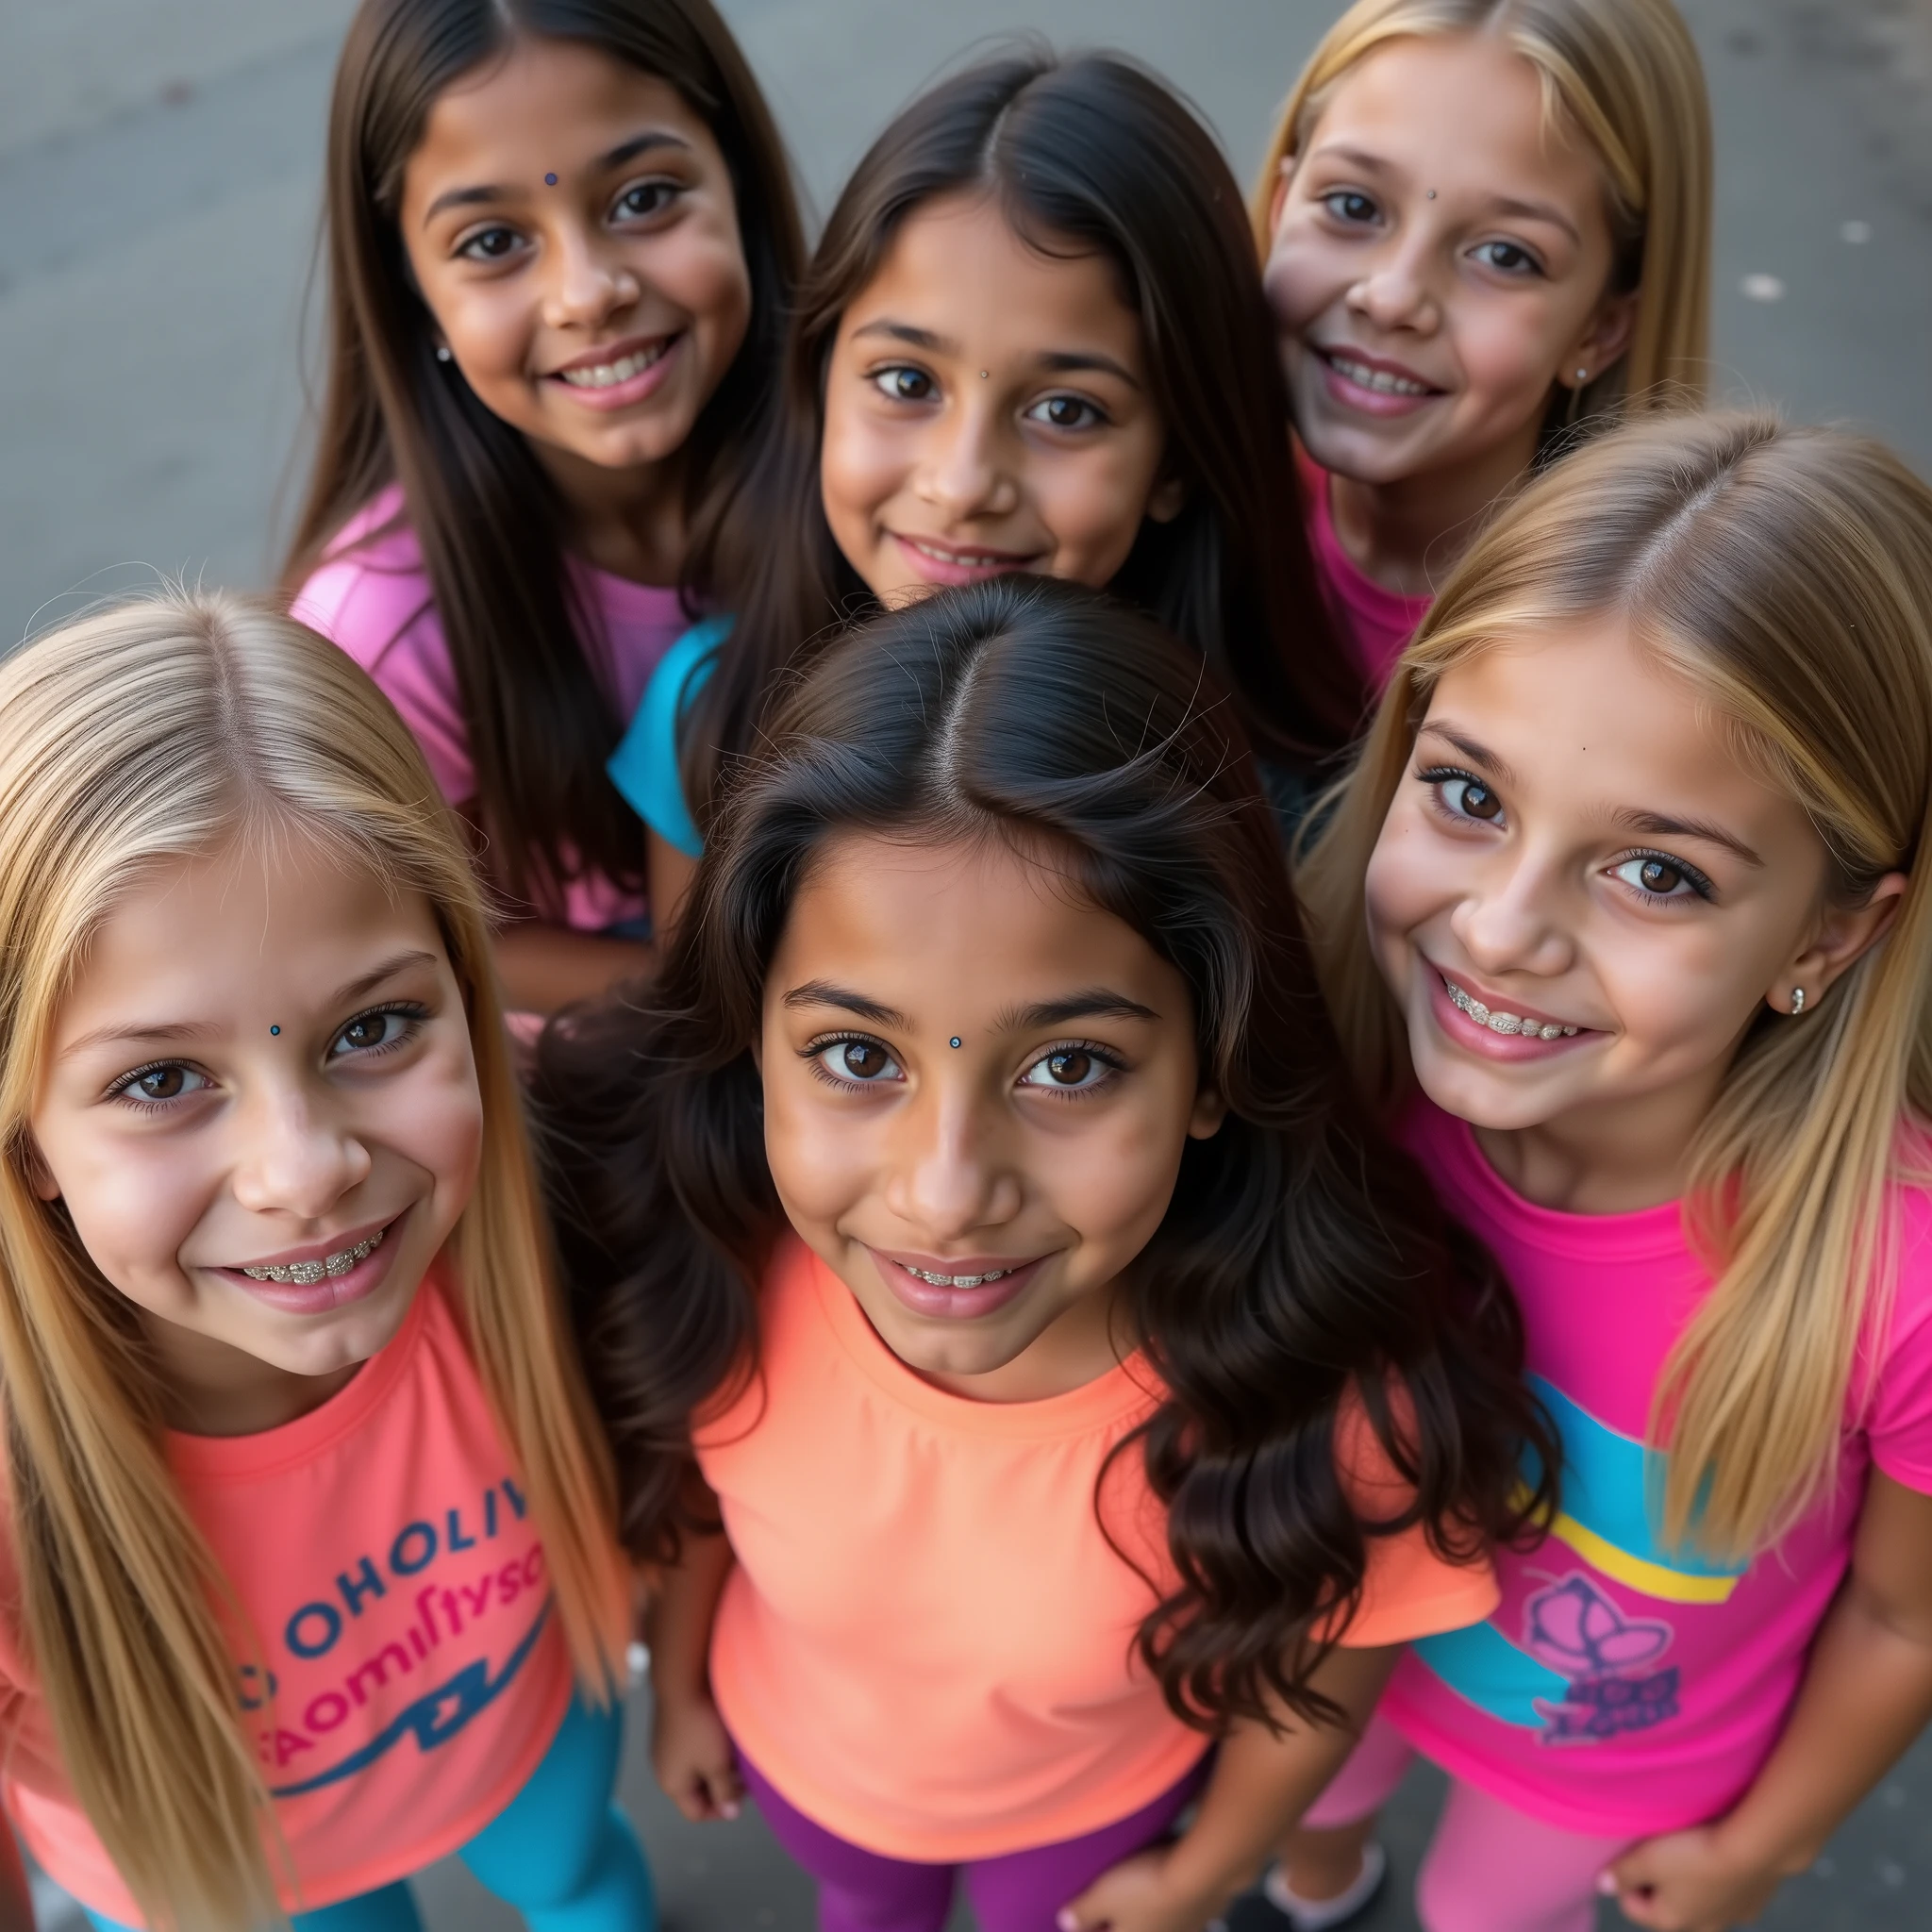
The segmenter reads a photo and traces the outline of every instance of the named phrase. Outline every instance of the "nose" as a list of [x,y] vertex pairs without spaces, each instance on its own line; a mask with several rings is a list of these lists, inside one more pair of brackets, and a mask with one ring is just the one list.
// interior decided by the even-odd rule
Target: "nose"
[[1575,944],[1562,913],[1562,881],[1556,872],[1526,853],[1511,861],[1500,855],[1474,891],[1467,892],[1451,914],[1451,928],[1474,968],[1491,974],[1520,973],[1551,977],[1567,971],[1575,959]]
[[930,426],[919,475],[920,493],[951,521],[1005,514],[1016,506],[1019,493],[1000,420],[992,408],[969,394],[942,411]]
[[1022,1205],[1022,1189],[1014,1168],[1003,1156],[1000,1133],[970,1091],[922,1092],[900,1121],[896,1163],[887,1189],[889,1208],[923,1239],[940,1246],[1012,1219]]
[[238,1117],[241,1150],[233,1171],[232,1191],[238,1205],[247,1210],[306,1220],[322,1220],[371,1173],[371,1156],[362,1141],[329,1107],[300,1088],[292,1087],[266,1095]]
[[550,274],[543,303],[543,318],[547,325],[559,328],[595,328],[638,301],[641,291],[637,277],[601,239],[569,226],[554,239],[550,253]]
[[1374,251],[1348,293],[1350,307],[1380,330],[1431,333],[1440,324],[1441,308],[1430,273],[1429,238],[1423,232],[1411,230],[1396,233]]

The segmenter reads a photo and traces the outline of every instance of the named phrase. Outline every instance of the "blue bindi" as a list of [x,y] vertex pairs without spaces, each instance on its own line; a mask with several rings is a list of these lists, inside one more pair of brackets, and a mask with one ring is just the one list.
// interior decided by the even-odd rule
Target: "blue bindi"
[[546,173],[544,179],[546,185],[553,186],[557,185],[558,177],[555,173]]
[[278,1024],[272,1024],[269,1030],[272,1036],[278,1036],[281,1030]]
[[955,1036],[950,1039],[949,1043],[952,1048],[957,1049],[960,1047],[962,1043],[960,1037]]

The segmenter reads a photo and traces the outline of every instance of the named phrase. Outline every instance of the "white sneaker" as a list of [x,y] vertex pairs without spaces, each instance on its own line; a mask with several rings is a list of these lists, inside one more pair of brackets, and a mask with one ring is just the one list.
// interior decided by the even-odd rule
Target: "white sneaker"
[[1331,1898],[1318,1901],[1304,1899],[1291,1889],[1279,1863],[1272,1864],[1263,1879],[1262,1893],[1297,1932],[1325,1932],[1348,1923],[1369,1907],[1387,1874],[1387,1857],[1381,1845],[1373,1840],[1364,1845],[1361,1868],[1355,1881],[1342,1892]]

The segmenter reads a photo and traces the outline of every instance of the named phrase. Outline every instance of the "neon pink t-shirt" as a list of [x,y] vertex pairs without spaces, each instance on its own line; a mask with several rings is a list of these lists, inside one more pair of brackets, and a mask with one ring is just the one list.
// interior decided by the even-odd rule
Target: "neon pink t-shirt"
[[[827,1830],[883,1856],[941,1863],[983,1858],[1085,1835],[1131,1815],[1174,1785],[1205,1753],[1208,1740],[1174,1718],[1133,1647],[1135,1628],[1157,1601],[1142,1573],[1175,1587],[1162,1509],[1133,1450],[1110,1465],[1102,1500],[1107,1524],[1139,1570],[1103,1534],[1094,1496],[1110,1451],[1158,1406],[1161,1386],[1140,1354],[1087,1385],[1038,1402],[980,1403],[935,1387],[908,1368],[877,1336],[847,1286],[799,1241],[787,1238],[773,1259],[760,1301],[760,1376],[698,1436],[698,1454],[737,1557],[717,1614],[710,1653],[711,1684],[725,1723],[749,1757],[789,1801]],[[1361,1607],[1339,1641],[1374,1647],[1480,1620],[1496,1601],[1488,1563],[1448,1564],[1417,1530],[1372,1541]],[[1341,1434],[1340,1457],[1361,1507],[1378,1515],[1399,1511],[1407,1495],[1366,1425]]]
[[1558,1424],[1564,1442],[1563,1515],[1538,1550],[1496,1555],[1503,1603],[1482,1625],[1418,1642],[1398,1667],[1381,1707],[1414,1742],[1454,1774],[1545,1823],[1597,1837],[1637,1836],[1686,1827],[1724,1813],[1751,1784],[1775,1741],[1801,1678],[1808,1646],[1846,1571],[1869,1469],[1932,1494],[1932,1197],[1915,1189],[1898,1191],[1898,1279],[1890,1325],[1860,1353],[1860,1400],[1847,1412],[1840,1481],[1833,1494],[1774,1546],[1744,1565],[1710,1563],[1663,1546],[1645,1506],[1643,1441],[1653,1392],[1669,1349],[1710,1283],[1689,1249],[1676,1203],[1627,1214],[1587,1216],[1547,1210],[1516,1195],[1487,1163],[1468,1124],[1423,1102],[1404,1134],[1453,1212],[1492,1247],[1523,1307],[1532,1380]]
[[1332,615],[1352,646],[1357,664],[1376,695],[1383,691],[1403,650],[1431,606],[1431,596],[1405,596],[1388,590],[1365,575],[1344,548],[1334,526],[1330,498],[1330,475],[1298,450],[1309,544]]
[[[447,801],[460,809],[473,806],[476,788],[458,680],[413,530],[407,522],[401,487],[391,484],[345,525],[293,601],[292,614],[346,650],[378,683],[414,734]],[[600,634],[585,640],[586,651],[607,691],[615,725],[629,722],[665,649],[691,626],[677,590],[636,584],[588,565],[571,566],[585,605],[598,615]],[[601,930],[640,916],[644,903],[598,874],[571,881],[564,896],[568,924],[580,930]],[[587,747],[585,756],[600,762],[610,747]]]
[[[238,1665],[236,1690],[302,1890],[282,1894],[288,1909],[319,1907],[407,1876],[466,1842],[508,1805],[546,1753],[572,1696],[573,1674],[518,1470],[511,1465],[442,1287],[432,1272],[395,1338],[326,1404],[283,1427],[236,1439],[169,1435],[168,1457],[188,1505],[256,1629],[260,1665]],[[99,1914],[133,1926],[143,1921],[67,1785],[47,1713],[8,1617],[0,1624],[0,1692],[8,1751],[0,1793],[26,1845],[55,1879]],[[8,1604],[19,1601],[9,1547],[0,1539],[0,1578]]]

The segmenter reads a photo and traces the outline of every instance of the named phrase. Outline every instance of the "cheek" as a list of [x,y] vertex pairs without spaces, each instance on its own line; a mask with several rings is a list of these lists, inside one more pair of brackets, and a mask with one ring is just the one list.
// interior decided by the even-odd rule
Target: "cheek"
[[720,225],[697,231],[649,267],[650,279],[669,297],[688,311],[700,334],[708,338],[719,375],[742,342],[750,322],[752,300],[749,274],[736,231]]
[[[1032,1138],[1027,1159],[1030,1179],[1058,1218],[1093,1244],[1125,1243],[1136,1253],[1157,1228],[1171,1200],[1186,1142],[1186,1126],[1192,1102],[1192,1084],[1177,1078],[1145,1091],[1133,1107],[1115,1109],[1097,1122],[1056,1124],[1052,1114],[1062,1103],[1042,1102],[1047,1123]],[[1063,1103],[1068,1115],[1077,1112],[1079,1103]],[[1131,1255],[1118,1256],[1111,1265],[1122,1265]]]
[[471,1196],[480,1163],[484,1127],[483,1108],[473,1062],[466,1050],[453,1048],[420,1063],[408,1081],[385,1090],[372,1125],[371,1142],[432,1178],[437,1217],[445,1226],[453,1224]]
[[1389,818],[1372,854],[1364,879],[1364,896],[1371,933],[1379,943],[1385,937],[1399,939],[1451,895],[1456,869],[1452,858],[1439,852],[1440,841],[1429,839],[1426,828],[1416,824],[1411,812],[1399,806]]
[[1345,291],[1349,279],[1348,266],[1319,240],[1303,232],[1291,221],[1276,242],[1264,269],[1264,291],[1278,327],[1291,335],[1301,332]]
[[1145,432],[1124,438],[1106,450],[1041,465],[1030,481],[1029,494],[1054,541],[1053,575],[1097,589],[1105,587],[1124,563],[1139,534],[1158,471],[1161,444],[1160,434],[1150,425]]
[[835,539],[857,567],[858,559],[852,555],[874,511],[903,485],[912,462],[907,436],[891,434],[852,403],[828,398],[822,439],[819,477],[824,513]]
[[[790,1066],[765,1080],[765,1136],[768,1165],[786,1213],[807,1233],[815,1224],[831,1224],[869,1191],[873,1181],[872,1141],[879,1128],[854,1109],[825,1106],[808,1085],[811,1076]],[[790,1058],[791,1048],[782,1045],[778,1051]]]
[[1471,400],[1522,409],[1539,407],[1557,375],[1561,348],[1569,337],[1549,301],[1529,297],[1501,299],[1490,294],[1470,294],[1457,305],[1460,311],[1454,324],[1456,350]]
[[131,1141],[117,1140],[97,1146],[68,1149],[55,1171],[64,1203],[85,1250],[105,1277],[129,1298],[147,1305],[169,1301],[180,1284],[178,1254],[199,1224],[213,1191],[213,1179],[192,1135],[167,1141]]

